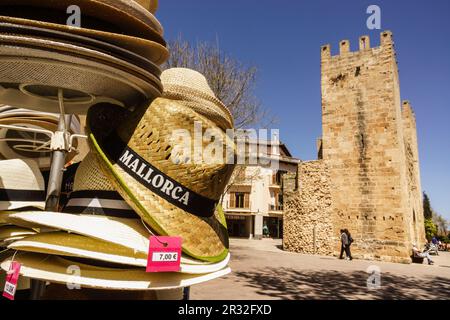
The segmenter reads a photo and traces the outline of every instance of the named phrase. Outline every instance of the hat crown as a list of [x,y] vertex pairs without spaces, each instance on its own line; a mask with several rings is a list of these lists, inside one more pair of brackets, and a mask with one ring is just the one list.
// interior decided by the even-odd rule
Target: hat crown
[[194,70],[183,68],[172,68],[164,71],[161,75],[161,81],[164,89],[163,96],[165,98],[176,100],[207,118],[211,120],[224,130],[233,128],[233,117],[228,108],[218,99],[208,83],[207,79],[200,73]]
[[214,93],[210,87],[207,80],[204,75],[194,70],[185,68],[172,68],[166,70],[162,72],[161,76],[161,80],[163,84],[163,87],[169,86],[177,86],[195,90],[201,92],[210,96],[215,97]]
[[73,191],[84,191],[88,190],[103,191],[115,191],[114,187],[108,179],[103,173],[99,166],[98,161],[94,154],[90,152],[86,156],[79,166],[77,170],[75,175],[74,182]]

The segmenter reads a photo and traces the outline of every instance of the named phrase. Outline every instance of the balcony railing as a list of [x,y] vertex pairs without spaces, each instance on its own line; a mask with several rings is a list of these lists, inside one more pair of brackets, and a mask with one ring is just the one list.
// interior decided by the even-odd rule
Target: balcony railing
[[269,211],[283,211],[283,205],[279,204],[280,205],[269,205]]

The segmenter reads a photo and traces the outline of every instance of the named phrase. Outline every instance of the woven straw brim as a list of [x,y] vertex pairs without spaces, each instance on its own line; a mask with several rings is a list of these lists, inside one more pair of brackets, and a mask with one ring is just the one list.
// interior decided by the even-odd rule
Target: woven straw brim
[[[234,166],[225,164],[206,164],[202,165],[182,164],[176,164],[169,158],[173,147],[171,139],[172,129],[186,129],[193,135],[195,121],[200,121],[208,128],[216,127],[212,122],[188,108],[174,101],[163,99],[156,99],[146,111],[144,115],[136,113],[126,121],[129,128],[124,127],[118,131],[124,142],[128,140],[128,146],[139,154],[148,162],[189,189],[210,199],[218,200],[223,192],[231,174]],[[228,232],[217,212],[212,218],[200,218],[177,207],[152,192],[138,182],[107,157],[103,150],[102,141],[97,141],[97,133],[91,130],[92,125],[95,121],[88,113],[87,128],[91,145],[91,150],[96,152],[102,169],[120,194],[151,228],[161,235],[180,236],[183,240],[182,248],[185,253],[197,259],[206,261],[215,262],[223,260],[228,253]],[[222,141],[226,142],[228,138],[224,133]],[[232,141],[227,144],[233,145]]]
[[[3,216],[3,222],[26,228],[32,228],[36,229],[42,227],[70,232],[90,238],[116,245],[131,250],[137,254],[142,254],[147,255],[150,243],[149,239],[152,234],[144,226],[140,219],[128,219],[102,216],[86,215],[76,215],[63,213],[47,212],[37,212],[26,211],[22,212],[14,212],[12,213],[0,212],[0,220]],[[212,264],[210,263],[197,260],[183,255],[180,261],[184,264],[191,265],[199,265],[204,266]],[[226,256],[218,262],[221,262],[228,257]],[[91,227],[95,224],[95,228]]]
[[155,14],[158,8],[159,2],[158,4],[158,0],[133,0],[137,3],[149,11],[153,14]]
[[36,231],[35,231],[31,229],[23,228],[15,226],[7,225],[9,226],[4,226],[0,227],[0,241],[8,241],[8,239],[17,239],[36,234]]
[[[152,37],[156,34],[161,35],[163,32],[162,27],[158,20],[150,13],[145,14],[145,9],[140,11],[133,7],[124,5],[125,1],[101,0],[77,0],[76,5],[80,7],[82,15],[86,18],[81,21],[82,25],[97,29],[119,33],[122,33],[143,38]],[[38,0],[2,0],[0,6],[17,6],[16,10],[9,14],[18,17],[32,18],[33,20],[48,21],[61,14],[64,17],[68,17],[67,12],[67,8],[75,3],[71,0],[44,1]],[[44,15],[40,10],[47,9],[50,14]],[[131,10],[138,15],[132,15],[127,11]],[[63,20],[58,18],[58,23]],[[129,9],[125,10],[125,6]]]
[[[74,234],[70,234],[62,232],[53,232],[51,233],[43,233],[27,237],[22,240],[14,242],[8,246],[9,249],[23,251],[55,255],[68,256],[97,260],[111,263],[145,268],[147,266],[148,254],[104,241]],[[202,274],[218,271],[226,267],[230,258],[229,256],[219,263],[211,264],[195,264],[183,262],[191,260],[183,257],[181,264],[181,273]]]
[[[70,44],[108,54],[115,57],[123,60],[136,66],[148,71],[158,77],[161,75],[161,69],[153,62],[135,53],[115,45],[89,37],[79,35],[72,33],[59,31],[46,28],[35,27],[10,23],[4,22],[0,22],[0,32],[6,34],[44,38],[55,41],[59,41]],[[154,51],[154,58],[157,62],[165,58],[168,50],[161,46],[157,46]]]
[[79,215],[51,212],[26,211],[14,213],[8,216],[7,221],[18,225],[37,225],[52,228],[50,229],[62,230],[113,243],[144,253],[148,252],[149,244],[149,238],[151,235],[142,223],[140,219],[131,219],[89,215]]
[[[84,28],[75,28],[64,25],[26,19],[10,17],[0,16],[0,22],[12,23],[27,26],[42,28],[59,31],[92,38],[118,46],[135,53],[158,64],[162,64],[168,59],[169,55],[168,49],[165,46],[165,42],[161,42],[158,38],[150,38],[145,39],[114,33],[106,32]],[[155,59],[155,51],[161,55],[160,59]]]
[[[230,273],[231,269],[227,268],[220,271],[204,275],[200,275],[177,273],[160,273],[154,274],[145,272],[140,269],[120,269],[102,268],[79,263],[53,256],[34,254],[19,254],[13,259],[21,264],[20,275],[26,277],[57,283],[65,284],[69,283],[78,284],[85,288],[91,288],[115,290],[155,290],[170,289],[186,287],[212,280]],[[80,268],[81,273],[79,277],[75,277],[71,274],[67,273],[68,268],[75,264]],[[1,263],[2,270],[9,270],[11,265],[11,257]]]
[[208,100],[206,100],[196,97],[190,97],[181,93],[172,93],[164,90],[162,97],[173,100],[176,100],[180,103],[190,108],[213,122],[223,130],[231,129],[235,126],[232,118],[229,114],[229,112],[224,112],[224,109],[220,107],[216,104]]
[[150,83],[153,86],[157,88],[160,93],[163,90],[162,85],[158,77],[145,70],[118,58],[98,51],[59,41],[55,41],[45,38],[26,36],[16,36],[0,34],[0,42],[3,46],[9,44],[33,48],[41,50],[47,50],[61,54],[82,58],[115,68],[119,69],[138,78]]
[[[23,277],[19,277],[17,285],[16,292],[20,290],[28,290],[30,287],[30,279],[28,278]],[[6,276],[6,272],[0,269],[0,288],[4,288],[5,286]],[[1,262],[10,257],[12,252],[8,251],[4,251],[6,252],[0,253],[0,262]]]
[[[86,59],[48,51],[16,46],[0,46],[0,84],[17,85],[28,84],[73,90],[95,97],[104,97],[109,100],[123,106],[131,107],[158,96],[162,93],[154,85],[119,69]],[[40,96],[29,95],[24,93],[17,98],[18,101],[6,101],[6,93],[0,92],[2,102],[34,110],[59,113],[59,107],[57,103],[47,108]],[[66,102],[65,107],[66,113],[77,114],[84,114],[91,105],[92,99],[88,99],[85,103],[77,103]]]
[[155,30],[160,34],[163,35],[164,31],[160,23],[153,14],[155,11],[158,5],[157,1],[152,1],[142,6],[139,2],[135,0],[131,1],[125,0],[98,0],[98,1],[109,5],[116,8],[121,11],[123,11],[145,23],[151,27]]

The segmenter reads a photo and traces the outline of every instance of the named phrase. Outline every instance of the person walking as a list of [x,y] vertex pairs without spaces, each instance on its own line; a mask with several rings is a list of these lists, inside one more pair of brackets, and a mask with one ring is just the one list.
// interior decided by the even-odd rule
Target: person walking
[[[340,255],[339,259],[343,259],[343,255],[344,251],[345,251],[347,255],[347,251],[346,247],[348,244],[348,237],[344,230],[342,228],[340,231],[341,249]],[[347,256],[348,258],[348,255]]]
[[345,249],[347,257],[349,260],[353,260],[351,253],[351,248],[350,250],[351,245],[354,241],[348,229],[344,229],[344,232],[347,236],[347,240],[348,244],[346,245]]

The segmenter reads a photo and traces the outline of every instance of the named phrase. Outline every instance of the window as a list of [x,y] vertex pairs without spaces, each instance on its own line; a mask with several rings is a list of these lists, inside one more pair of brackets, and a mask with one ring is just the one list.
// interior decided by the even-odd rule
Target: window
[[250,208],[249,201],[250,194],[249,193],[239,192],[234,192],[230,193],[230,208],[246,208],[246,209]]

